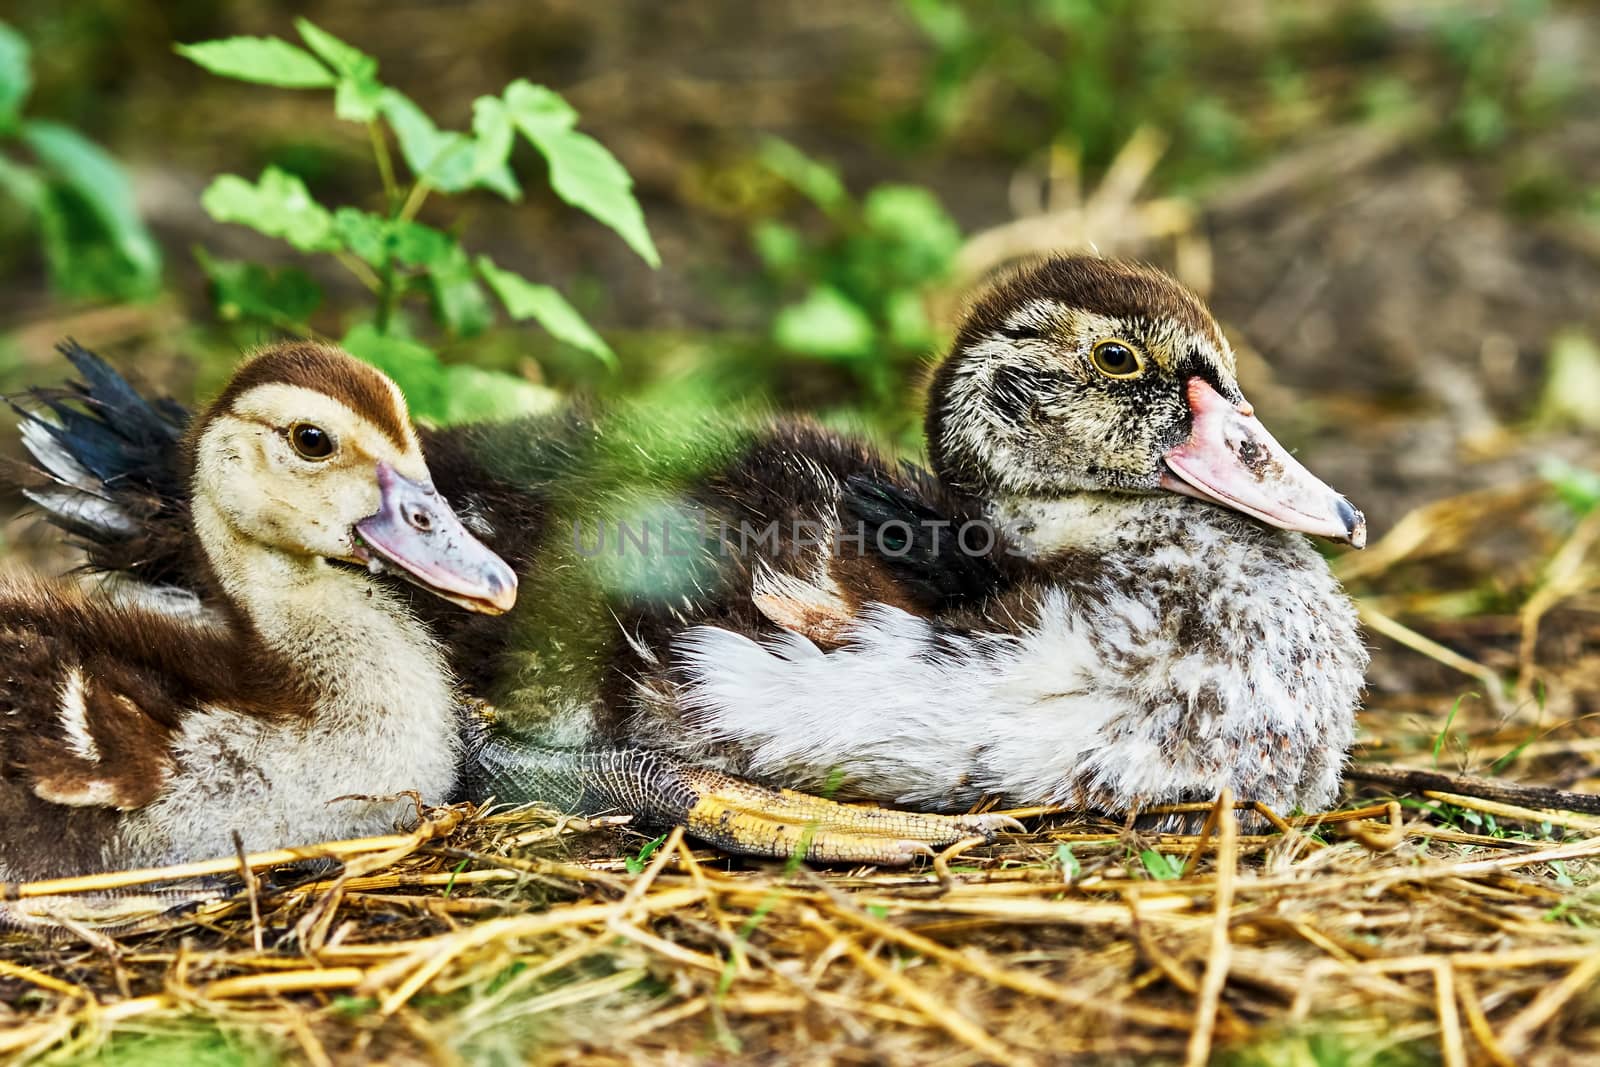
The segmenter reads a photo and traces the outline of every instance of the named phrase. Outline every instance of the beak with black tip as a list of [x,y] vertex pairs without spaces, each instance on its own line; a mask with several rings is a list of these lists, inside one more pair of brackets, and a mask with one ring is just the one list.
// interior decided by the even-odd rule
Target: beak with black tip
[[1229,401],[1203,379],[1195,376],[1187,383],[1187,396],[1192,418],[1190,437],[1165,453],[1161,487],[1233,509],[1276,527],[1319,536],[1361,548],[1366,543],[1366,523],[1362,513],[1303,466],[1263,426],[1248,403]]

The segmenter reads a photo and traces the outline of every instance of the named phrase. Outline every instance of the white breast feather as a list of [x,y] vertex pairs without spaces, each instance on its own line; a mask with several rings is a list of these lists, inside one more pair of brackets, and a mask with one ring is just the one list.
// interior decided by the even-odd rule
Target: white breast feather
[[336,800],[342,796],[392,797],[414,789],[426,805],[447,802],[456,780],[459,742],[450,710],[456,697],[441,651],[417,622],[384,592],[334,587],[334,594],[352,601],[294,613],[300,620],[356,619],[340,642],[330,642],[318,626],[302,631],[282,615],[277,620],[286,628],[273,631],[267,611],[257,611],[270,641],[328,689],[311,719],[302,723],[269,721],[225,707],[206,707],[186,717],[172,747],[176,768],[171,789],[123,820],[122,846],[135,861],[153,863],[232,853],[232,832],[239,831],[247,849],[272,848],[390,832],[415,809],[410,799]]
[[1186,545],[1140,550],[1131,561],[1111,562],[1094,596],[1074,597],[1056,587],[1042,592],[1033,624],[1018,633],[937,633],[927,621],[890,606],[870,604],[846,633],[845,647],[827,652],[791,633],[761,643],[714,626],[691,629],[680,644],[685,719],[700,745],[735,742],[751,751],[750,765],[789,783],[819,785],[837,771],[862,792],[903,803],[958,806],[991,792],[1018,803],[1069,803],[1086,794],[1108,807],[1211,796],[1226,783],[1283,807],[1319,807],[1332,799],[1349,744],[1366,656],[1357,636],[1353,610],[1322,562],[1303,539],[1270,537],[1243,544],[1200,523]]

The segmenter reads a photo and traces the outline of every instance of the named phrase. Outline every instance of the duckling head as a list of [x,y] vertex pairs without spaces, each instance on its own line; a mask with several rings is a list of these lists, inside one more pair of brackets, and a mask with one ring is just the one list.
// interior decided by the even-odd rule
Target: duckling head
[[1261,424],[1236,383],[1234,356],[1216,321],[1193,293],[1154,268],[1085,256],[1050,257],[999,281],[971,307],[930,388],[926,429],[931,462],[951,486],[984,498],[1052,500],[1083,493],[1181,493],[1244,513],[1271,525],[1363,546],[1366,520],[1347,500],[1305,469]]
[[197,534],[225,585],[228,570],[247,570],[252,547],[315,566],[330,561],[377,572],[388,569],[438,596],[477,612],[501,613],[513,606],[517,585],[515,571],[468,532],[434,486],[400,389],[381,372],[336,349],[318,344],[287,344],[269,348],[244,365],[193,427],[188,443],[192,465],[191,494]]

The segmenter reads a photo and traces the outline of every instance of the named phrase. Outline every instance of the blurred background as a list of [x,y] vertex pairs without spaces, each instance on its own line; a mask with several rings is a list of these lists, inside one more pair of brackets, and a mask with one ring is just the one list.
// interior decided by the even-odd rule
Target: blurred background
[[[1476,687],[1501,721],[1547,707],[1578,717],[1600,673],[1593,508],[1600,495],[1600,126],[1597,4],[1548,0],[1244,0],[1223,6],[1176,0],[815,0],[346,2],[11,0],[2,18],[25,47],[30,86],[16,113],[82,137],[0,136],[0,389],[59,381],[66,369],[52,345],[69,335],[181,400],[216,386],[243,349],[289,332],[340,338],[376,321],[429,368],[471,368],[515,377],[517,405],[579,391],[642,397],[670,405],[800,409],[917,454],[919,386],[972,286],[1010,258],[1065,247],[1161,263],[1209,298],[1239,352],[1245,389],[1279,437],[1367,512],[1378,548],[1340,560],[1379,644],[1373,699],[1409,715]],[[175,52],[173,44],[252,34],[297,41],[296,15],[356,47],[442,130],[473,130],[476,100],[520,78],[557,91],[629,174],[658,260],[551,189],[539,152],[519,139],[508,159],[524,194],[514,203],[484,187],[427,196],[399,210],[565,298],[603,343],[544,315],[486,314],[481,286],[402,288],[373,304],[374,272],[345,253],[310,252],[233,222],[208,192],[218,175],[280,172],[322,205],[395,209],[368,127],[338,117],[359,96],[225,80]],[[50,553],[15,519],[5,529],[12,554],[32,561]],[[385,144],[404,187],[403,144]]]

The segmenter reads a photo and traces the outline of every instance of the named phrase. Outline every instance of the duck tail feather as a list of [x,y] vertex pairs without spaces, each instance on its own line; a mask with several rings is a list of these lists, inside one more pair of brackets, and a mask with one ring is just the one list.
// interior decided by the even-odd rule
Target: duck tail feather
[[20,417],[19,431],[30,462],[14,480],[47,521],[70,534],[86,552],[90,569],[182,584],[189,567],[186,545],[187,507],[180,443],[191,416],[186,408],[167,397],[147,398],[108,363],[70,338],[56,346],[80,377],[59,386],[29,390],[23,399],[5,398]]
[[148,399],[101,357],[69,338],[58,344],[57,348],[84,380],[76,389],[91,408],[103,413],[108,423],[113,420],[123,433],[133,439],[175,442],[181,437],[190,419],[188,410],[168,397]]

